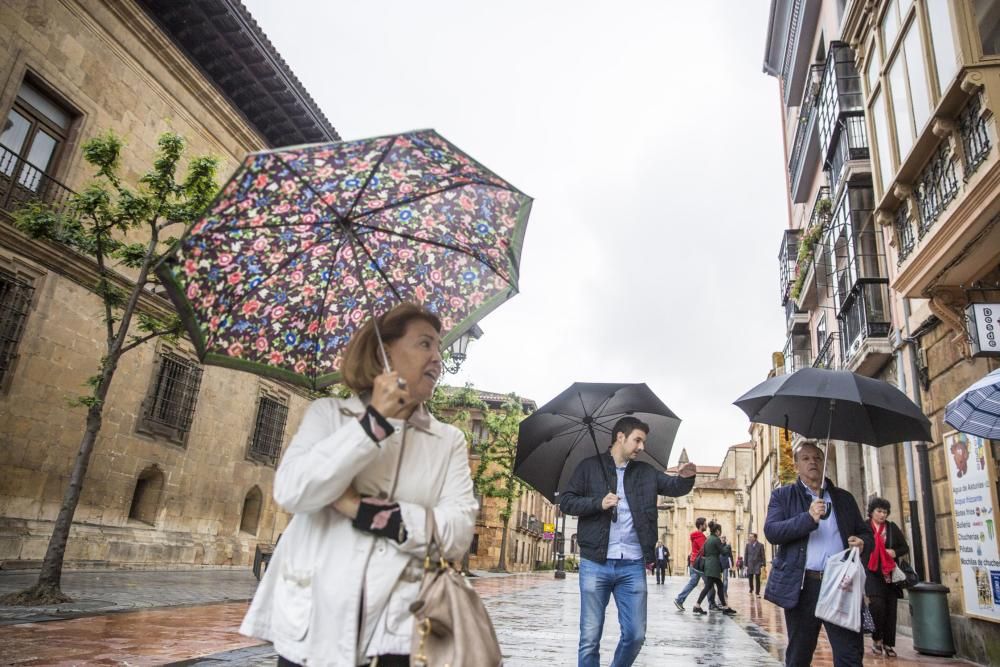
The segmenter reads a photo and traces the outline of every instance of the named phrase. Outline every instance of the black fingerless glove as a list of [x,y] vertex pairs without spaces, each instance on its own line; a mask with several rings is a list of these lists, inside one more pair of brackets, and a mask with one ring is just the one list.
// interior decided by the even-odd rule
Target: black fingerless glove
[[394,428],[380,412],[370,405],[369,405],[359,419],[362,427],[370,438],[377,444],[392,435]]
[[383,501],[378,501],[367,497],[363,497],[359,506],[357,515],[352,524],[355,529],[372,534],[388,538],[400,543],[406,540],[407,534],[398,503],[387,503]]

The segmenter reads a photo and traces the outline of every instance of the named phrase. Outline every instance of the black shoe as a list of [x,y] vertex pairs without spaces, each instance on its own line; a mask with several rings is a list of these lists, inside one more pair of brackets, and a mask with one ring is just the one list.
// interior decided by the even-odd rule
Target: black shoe
[[679,600],[675,599],[674,598],[674,603],[676,607],[679,611],[685,611],[685,608],[683,604]]
[[709,610],[712,611],[720,611],[721,609],[722,608],[715,604],[710,604],[709,606]]
[[736,611],[728,607],[721,609],[721,612],[726,615],[732,616],[736,615]]
[[708,612],[706,612],[698,606],[696,606],[698,605],[694,606],[692,610],[694,614],[700,615],[704,615]]

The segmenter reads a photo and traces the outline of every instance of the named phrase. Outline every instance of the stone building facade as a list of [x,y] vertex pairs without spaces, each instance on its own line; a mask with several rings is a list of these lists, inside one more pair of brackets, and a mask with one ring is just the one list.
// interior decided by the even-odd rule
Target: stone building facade
[[[733,548],[734,558],[744,547],[747,527],[746,504],[746,490],[752,477],[753,463],[753,449],[751,443],[741,443],[728,449],[721,466],[698,466],[694,488],[689,494],[678,498],[660,497],[658,501],[658,519],[660,538],[671,552],[671,574],[681,576],[686,574],[687,558],[690,553],[690,535],[695,529],[695,521],[699,516],[722,524],[722,534]],[[685,448],[679,457],[678,465],[667,469],[667,474],[676,474],[678,467],[690,461]]]
[[[850,369],[895,384],[919,405],[932,422],[932,443],[911,442],[879,448],[836,443],[830,462],[835,482],[853,492],[862,508],[874,494],[890,499],[895,519],[913,546],[917,572],[948,587],[952,634],[959,654],[978,662],[994,664],[1000,655],[1000,600],[988,611],[966,605],[945,441],[952,429],[943,420],[945,406],[970,384],[998,366],[997,356],[973,354],[965,309],[971,303],[1000,303],[1000,161],[996,110],[1000,101],[1000,5],[992,0],[842,0],[836,3],[772,0],[764,70],[779,81],[788,161],[789,226],[782,236],[779,264],[782,303],[786,310],[789,336],[784,355],[787,372],[805,365]],[[996,462],[1000,447],[996,441],[984,443],[991,453],[987,512],[999,511]],[[907,605],[900,604],[901,625],[909,625]],[[823,321],[837,326],[818,326],[825,311],[837,316]]]
[[[12,213],[25,199],[38,198],[57,204],[92,178],[78,150],[85,140],[111,130],[126,139],[122,174],[133,186],[151,164],[158,136],[168,129],[186,138],[188,155],[211,154],[221,159],[220,180],[233,170],[246,153],[280,145],[340,138],[239,1],[13,0],[0,4],[0,107],[6,120],[0,140],[0,523],[0,568],[36,566],[43,556],[84,428],[85,409],[70,407],[68,400],[86,393],[85,380],[97,370],[103,347],[102,305],[92,292],[97,270],[91,259],[50,243],[29,239],[12,227]],[[67,565],[109,564],[118,566],[249,565],[258,543],[273,543],[288,521],[275,506],[271,493],[275,463],[310,399],[302,390],[245,374],[198,364],[187,344],[147,343],[123,357],[106,403],[103,427],[96,444],[68,544]],[[169,312],[169,302],[153,293],[145,295],[140,307],[152,313]]]

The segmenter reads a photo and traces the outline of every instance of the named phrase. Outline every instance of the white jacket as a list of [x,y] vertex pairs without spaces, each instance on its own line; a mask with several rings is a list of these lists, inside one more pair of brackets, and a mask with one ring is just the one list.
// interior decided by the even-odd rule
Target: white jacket
[[[445,558],[457,561],[471,544],[477,507],[469,468],[465,436],[456,428],[437,421],[422,408],[407,421],[389,420],[396,432],[376,445],[357,421],[365,408],[360,399],[318,399],[310,405],[275,474],[274,496],[277,503],[294,515],[278,544],[239,631],[243,634],[271,641],[280,656],[299,664],[355,667],[373,653],[409,653],[413,619],[408,607],[417,595],[426,545],[426,510],[432,508]],[[354,529],[349,519],[329,506],[352,484],[360,494],[390,497],[399,503],[408,538],[401,544]],[[364,605],[359,629],[359,608]]]

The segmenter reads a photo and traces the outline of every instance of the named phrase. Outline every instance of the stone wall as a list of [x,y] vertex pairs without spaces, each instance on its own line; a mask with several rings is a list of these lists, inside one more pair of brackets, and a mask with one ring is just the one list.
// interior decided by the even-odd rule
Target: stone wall
[[[274,467],[246,458],[259,394],[264,390],[283,397],[289,406],[284,445],[299,422],[308,400],[300,391],[230,370],[205,367],[190,432],[183,444],[140,433],[137,428],[162,345],[151,342],[124,356],[108,397],[103,425],[88,471],[67,552],[68,566],[101,562],[123,565],[250,564],[257,542],[273,543],[289,520],[271,501]],[[189,155],[213,154],[221,159],[220,178],[225,179],[245,153],[265,147],[264,141],[216,89],[157,28],[133,1],[14,0],[0,4],[0,47],[7,56],[0,65],[0,107],[8,110],[26,76],[77,115],[53,175],[72,189],[79,189],[92,177],[78,150],[83,141],[112,129],[127,140],[122,163],[124,179],[133,184],[150,168],[158,135],[170,129],[187,139]],[[96,372],[103,349],[102,306],[81,274],[65,272],[51,259],[63,250],[17,237],[4,213],[0,215],[3,238],[17,241],[0,243],[0,265],[32,275],[35,292],[14,365],[0,392],[0,566],[31,565],[42,557],[83,432],[85,411],[68,403],[85,392],[84,381]],[[136,483],[144,470],[161,481],[147,522],[128,518]],[[240,530],[244,500],[255,487],[263,497],[256,535]],[[67,266],[88,261],[66,255]]]

